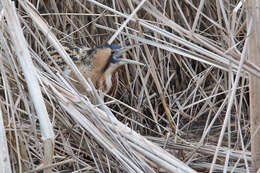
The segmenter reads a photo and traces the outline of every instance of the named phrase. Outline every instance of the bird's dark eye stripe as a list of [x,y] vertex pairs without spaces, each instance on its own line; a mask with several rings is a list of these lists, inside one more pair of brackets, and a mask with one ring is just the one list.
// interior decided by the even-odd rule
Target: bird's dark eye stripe
[[105,72],[108,68],[110,64],[110,62],[107,62],[105,66],[102,70],[102,72]]
[[111,54],[106,64],[102,70],[102,72],[105,72],[108,68],[111,62],[110,61],[110,60],[112,56],[112,54]]
[[114,57],[113,56],[115,55],[111,54],[106,64],[102,70],[102,72],[105,72],[108,68],[111,63],[115,63],[119,61],[116,61]]

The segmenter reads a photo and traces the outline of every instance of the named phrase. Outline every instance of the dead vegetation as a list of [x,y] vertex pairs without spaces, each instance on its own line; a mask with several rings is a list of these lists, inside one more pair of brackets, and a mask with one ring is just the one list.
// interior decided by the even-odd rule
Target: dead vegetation
[[[8,146],[8,154],[4,149],[0,152],[9,159],[1,160],[1,164],[10,162],[10,169],[6,163],[6,169],[15,172],[35,172],[43,170],[57,172],[197,172],[249,172],[251,163],[248,88],[248,73],[260,77],[260,68],[255,66],[244,58],[250,25],[247,30],[246,6],[238,1],[214,1],[152,0],[148,1],[134,0],[121,1],[99,0],[65,0],[34,0],[30,2],[21,0],[16,2],[15,7],[22,31],[28,46],[21,43],[14,32],[19,30],[19,25],[11,25],[12,8],[2,8],[0,15],[1,27],[0,31],[1,45],[0,57],[1,81],[1,125],[0,132],[4,139],[0,146]],[[83,45],[91,48],[103,44],[112,42],[122,45],[140,44],[125,55],[146,64],[145,68],[131,65],[119,69],[119,86],[114,96],[105,95],[103,101],[89,82],[81,78],[76,68],[62,48],[61,44]],[[81,80],[82,85],[90,94],[86,96],[77,92],[57,65],[55,69],[48,67],[45,60],[54,61],[47,51],[56,49]],[[32,94],[38,81],[48,113],[46,115],[42,105],[37,107],[36,102],[41,100],[41,96]],[[34,67],[20,67],[26,55],[26,48],[33,61]],[[35,86],[31,81],[28,69],[35,67],[35,74],[30,74],[37,79]],[[10,2],[4,0],[3,7]],[[46,144],[48,140],[54,146]]]

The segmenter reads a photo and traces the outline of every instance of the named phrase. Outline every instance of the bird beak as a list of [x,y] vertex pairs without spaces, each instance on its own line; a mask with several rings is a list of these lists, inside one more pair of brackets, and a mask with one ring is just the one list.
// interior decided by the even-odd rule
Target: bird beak
[[119,58],[121,55],[130,49],[138,45],[132,45],[134,46],[129,46],[123,47],[119,49],[118,49],[117,53],[115,53],[114,57],[117,61],[123,65],[124,64],[134,64],[143,66],[146,65],[137,61],[124,58]]
[[134,64],[143,66],[146,65],[137,61],[124,58],[120,58],[119,61],[120,63],[125,64]]

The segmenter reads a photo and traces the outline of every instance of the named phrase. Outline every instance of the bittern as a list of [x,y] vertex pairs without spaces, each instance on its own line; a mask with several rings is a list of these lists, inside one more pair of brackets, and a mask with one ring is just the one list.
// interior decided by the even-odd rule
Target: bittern
[[[89,78],[91,79],[96,89],[101,90],[105,93],[110,93],[111,89],[115,86],[117,82],[116,75],[117,72],[120,67],[125,64],[145,65],[140,62],[128,59],[122,57],[123,53],[128,50],[131,46],[122,47],[116,44],[105,44],[107,45],[102,45],[92,49],[89,49],[85,47],[78,47],[66,46],[65,49],[72,59],[79,70],[86,79]],[[74,79],[77,79],[75,75],[66,65],[66,64],[60,56],[59,58],[55,58],[57,64],[63,66],[63,71],[68,75]],[[84,93],[83,88],[80,83],[74,80],[73,85],[77,88],[79,92]]]

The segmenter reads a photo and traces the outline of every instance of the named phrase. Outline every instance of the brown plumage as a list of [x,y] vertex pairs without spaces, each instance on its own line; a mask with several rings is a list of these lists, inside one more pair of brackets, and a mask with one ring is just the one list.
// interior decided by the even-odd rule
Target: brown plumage
[[[116,79],[112,79],[116,76],[115,74],[119,68],[121,66],[125,64],[132,64],[143,65],[142,63],[128,59],[122,58],[122,54],[131,47],[122,47],[118,45],[114,44],[108,45],[103,45],[93,49],[88,49],[84,47],[73,47],[69,46],[64,48],[70,56],[73,61],[85,78],[90,78],[97,89],[101,90],[105,93],[108,93],[115,84]],[[63,71],[68,75],[74,79],[77,79],[75,75],[66,64],[60,56],[55,52],[50,53],[54,58],[56,63],[61,66]],[[84,93],[84,90],[79,82],[74,81],[73,84],[79,91],[79,92]]]

